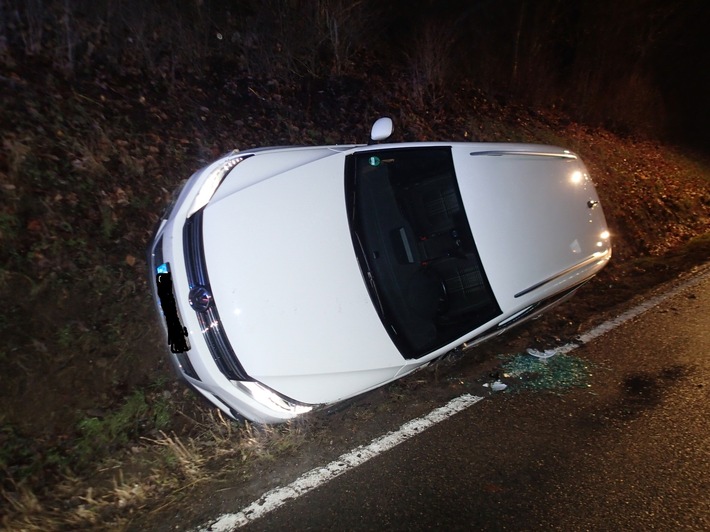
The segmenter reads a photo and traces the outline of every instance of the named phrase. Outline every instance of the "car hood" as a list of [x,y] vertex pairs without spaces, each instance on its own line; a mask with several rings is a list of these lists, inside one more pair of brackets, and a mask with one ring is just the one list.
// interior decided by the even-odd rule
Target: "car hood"
[[569,286],[571,277],[577,276],[580,282],[600,269],[610,257],[611,251],[605,218],[594,186],[581,160],[569,151],[548,146],[487,144],[481,145],[455,146],[453,150],[455,166],[467,216],[487,275],[501,308],[508,310],[527,304],[523,294],[529,294],[536,300],[558,292],[561,285]]
[[[357,262],[347,220],[344,187],[345,154],[334,151],[293,151],[291,169],[283,169],[289,154],[256,154],[236,167],[205,210],[203,231],[205,258],[215,303],[234,350],[247,373],[252,377],[293,399],[310,403],[324,403],[350,396],[394,378],[404,361],[386,332],[373,306]],[[347,374],[347,378],[322,378],[336,373]],[[263,173],[257,176],[251,173],[251,168]]]

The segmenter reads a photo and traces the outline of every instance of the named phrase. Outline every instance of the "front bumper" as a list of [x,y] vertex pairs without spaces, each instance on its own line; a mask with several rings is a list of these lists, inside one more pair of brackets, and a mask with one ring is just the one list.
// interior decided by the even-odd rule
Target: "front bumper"
[[202,174],[207,174],[219,161],[192,176],[170,211],[160,223],[148,250],[149,275],[154,299],[170,350],[170,357],[178,373],[193,388],[228,415],[236,419],[245,418],[255,422],[277,423],[286,421],[311,410],[313,406],[298,403],[283,396],[249,377],[232,350],[227,337],[221,326],[215,302],[205,308],[193,310],[190,305],[190,292],[197,285],[209,287],[204,259],[199,253],[201,236],[200,212],[186,221],[186,214],[200,188]]

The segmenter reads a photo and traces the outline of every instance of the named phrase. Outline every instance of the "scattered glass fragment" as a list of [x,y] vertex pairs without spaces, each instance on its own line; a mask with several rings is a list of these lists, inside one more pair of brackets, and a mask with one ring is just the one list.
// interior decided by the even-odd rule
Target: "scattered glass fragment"
[[494,392],[497,391],[501,391],[506,389],[508,385],[499,380],[497,380],[491,384],[491,388]]
[[500,357],[503,361],[502,370],[512,378],[516,380],[514,388],[518,390],[563,390],[577,387],[588,388],[590,375],[589,362],[577,357],[559,353],[553,357],[544,358],[532,357],[527,354],[501,355]]

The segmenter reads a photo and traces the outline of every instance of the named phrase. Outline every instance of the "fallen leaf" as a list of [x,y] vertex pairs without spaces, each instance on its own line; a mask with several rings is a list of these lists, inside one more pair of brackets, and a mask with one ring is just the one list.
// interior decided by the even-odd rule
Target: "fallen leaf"
[[41,222],[37,219],[31,219],[27,224],[27,230],[33,232],[37,232],[41,230],[42,226]]

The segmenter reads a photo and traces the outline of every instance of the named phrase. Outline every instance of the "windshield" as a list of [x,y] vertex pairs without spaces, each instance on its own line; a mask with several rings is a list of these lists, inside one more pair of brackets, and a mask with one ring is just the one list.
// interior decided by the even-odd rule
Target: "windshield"
[[450,148],[446,147],[430,147],[367,151],[349,156],[346,165],[346,189],[350,225],[353,241],[370,295],[389,334],[405,358],[418,358],[463,336],[501,313],[482,267],[464,209],[457,183]]

